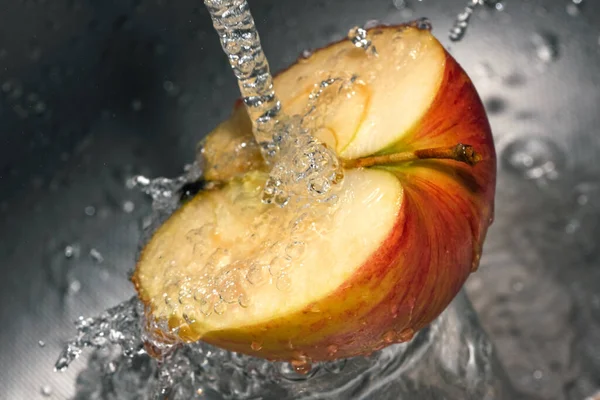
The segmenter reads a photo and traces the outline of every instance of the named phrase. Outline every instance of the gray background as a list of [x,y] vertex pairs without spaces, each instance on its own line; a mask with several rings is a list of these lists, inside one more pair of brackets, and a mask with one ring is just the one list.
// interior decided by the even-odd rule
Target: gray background
[[[86,365],[82,359],[65,374],[53,373],[53,363],[64,341],[75,332],[71,322],[80,315],[92,316],[134,294],[126,275],[132,267],[142,219],[149,213],[149,201],[124,187],[126,179],[134,174],[174,176],[180,174],[183,164],[192,160],[196,141],[228,113],[238,91],[200,0],[0,0],[0,399],[13,399],[62,398],[72,395],[77,371]],[[395,23],[426,15],[433,21],[434,31],[472,77],[488,109],[497,143],[500,167],[496,221],[489,235],[480,271],[469,278],[468,289],[483,324],[497,346],[500,357],[516,387],[547,399],[582,399],[600,390],[600,89],[600,2],[585,0],[579,9],[568,0],[504,1],[505,11],[478,10],[464,41],[454,44],[447,39],[447,31],[466,0],[412,0],[408,9],[400,10],[390,0],[250,1],[273,70],[279,70],[297,58],[302,50],[320,46],[345,35],[348,29],[372,19]],[[70,259],[64,255],[66,245],[77,249]]]

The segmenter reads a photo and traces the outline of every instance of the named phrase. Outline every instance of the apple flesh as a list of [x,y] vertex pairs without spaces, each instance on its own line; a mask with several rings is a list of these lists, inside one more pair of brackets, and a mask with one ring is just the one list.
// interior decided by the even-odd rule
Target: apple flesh
[[[315,52],[308,58],[302,59],[274,79],[275,86],[287,114],[304,114],[310,109],[316,136],[337,152],[345,168],[335,212],[312,212],[298,218],[297,211],[261,204],[260,193],[268,175],[255,146],[239,145],[251,142],[251,126],[244,108],[238,105],[229,121],[222,123],[206,140],[202,155],[209,178],[224,181],[216,189],[202,192],[177,211],[155,234],[141,254],[132,282],[155,320],[166,321],[173,334],[186,341],[202,340],[229,350],[276,360],[290,360],[299,365],[311,361],[329,360],[371,353],[389,344],[407,340],[438,316],[455,296],[470,273],[478,267],[483,241],[492,218],[496,171],[496,159],[489,123],[475,88],[466,74],[429,31],[406,26],[373,28],[368,32],[379,56],[370,55],[345,40]],[[328,78],[340,78],[314,100],[315,87]],[[218,163],[235,148],[237,165]],[[282,243],[301,243],[300,251],[276,248]],[[472,156],[462,160],[451,152],[459,148]]]

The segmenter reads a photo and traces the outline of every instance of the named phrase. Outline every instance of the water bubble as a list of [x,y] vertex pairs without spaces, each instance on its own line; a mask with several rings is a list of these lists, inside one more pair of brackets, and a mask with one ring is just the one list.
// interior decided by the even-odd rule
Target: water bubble
[[227,309],[227,305],[225,302],[221,301],[214,305],[214,312],[219,315],[221,315],[225,313]]
[[288,257],[292,259],[299,259],[304,253],[306,246],[304,242],[298,241],[294,241],[286,247],[285,251]]
[[288,291],[290,290],[292,285],[291,280],[286,274],[282,274],[277,280],[277,284],[276,285],[278,290],[283,291]]
[[250,297],[247,293],[243,292],[239,295],[238,299],[238,303],[242,308],[246,308],[250,306],[251,302],[250,301]]
[[566,162],[564,153],[554,142],[547,138],[541,137],[530,137],[528,138],[520,138],[515,140],[506,146],[502,153],[502,158],[504,166],[509,170],[530,179],[537,179],[546,178],[552,180],[557,179],[565,166]]
[[88,216],[94,216],[96,213],[96,208],[93,206],[86,206],[84,210],[84,213]]
[[278,277],[291,266],[291,263],[289,258],[281,256],[279,256],[274,258],[271,262],[269,266],[269,270],[272,276],[274,277]]
[[539,380],[543,378],[543,372],[540,370],[535,370],[533,373],[533,378],[537,380]]
[[532,36],[532,42],[535,47],[535,52],[538,59],[545,63],[549,63],[554,61],[558,59],[559,55],[559,45],[558,38],[556,35],[549,33],[542,33],[538,32]]
[[103,256],[97,249],[93,248],[92,248],[89,253],[91,258],[97,263],[101,263],[104,261],[104,257]]
[[267,269],[264,265],[258,264],[253,264],[249,269],[246,277],[249,282],[253,285],[257,286],[261,284],[266,282],[268,278],[266,269]]
[[39,340],[38,342],[38,346],[42,348],[45,347],[46,343],[42,340]]

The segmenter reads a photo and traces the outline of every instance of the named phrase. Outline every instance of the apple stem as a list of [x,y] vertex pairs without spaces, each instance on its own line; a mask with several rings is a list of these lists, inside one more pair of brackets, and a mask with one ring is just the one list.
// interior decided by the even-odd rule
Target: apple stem
[[428,159],[447,159],[465,163],[471,166],[475,165],[482,159],[481,155],[476,152],[472,146],[458,143],[456,146],[438,148],[434,148],[411,151],[375,156],[360,158],[352,160],[342,160],[344,168],[354,168],[369,167],[379,165],[383,165],[398,164],[412,161]]

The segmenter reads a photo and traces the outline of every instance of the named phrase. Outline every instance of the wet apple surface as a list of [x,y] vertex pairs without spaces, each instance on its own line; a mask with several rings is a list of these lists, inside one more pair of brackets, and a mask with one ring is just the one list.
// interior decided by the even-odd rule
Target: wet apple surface
[[[184,341],[203,340],[227,349],[275,360],[291,360],[301,363],[367,354],[392,343],[405,341],[439,315],[459,291],[469,274],[477,268],[484,238],[492,218],[496,171],[496,160],[489,124],[477,92],[466,74],[429,31],[410,26],[373,28],[369,33],[378,55],[359,50],[349,41],[341,41],[298,61],[274,80],[286,113],[305,115],[314,135],[337,153],[346,169],[334,200],[305,208],[264,205],[260,194],[268,175],[257,146],[252,145],[251,125],[244,107],[235,107],[232,117],[209,135],[204,144],[205,178],[219,182],[181,207],[155,234],[142,252],[132,281],[154,320],[162,321]],[[315,96],[323,81],[330,83]]]

